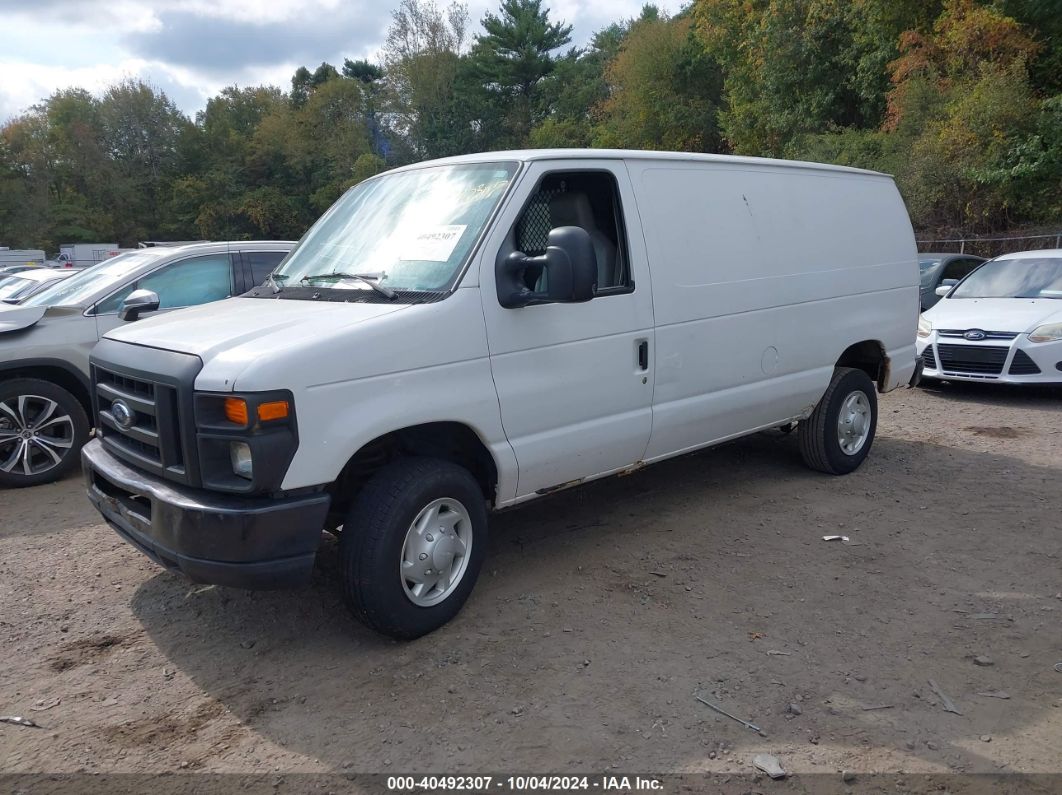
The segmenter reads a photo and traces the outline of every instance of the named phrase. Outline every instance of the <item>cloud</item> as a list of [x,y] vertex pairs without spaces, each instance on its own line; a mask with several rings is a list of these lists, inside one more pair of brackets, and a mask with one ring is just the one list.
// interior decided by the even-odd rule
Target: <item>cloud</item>
[[[0,124],[61,88],[80,86],[97,94],[115,81],[134,76],[162,89],[190,116],[205,106],[206,100],[225,86],[270,84],[288,87],[292,73],[301,64],[313,68],[324,60],[339,66],[344,57],[378,59],[396,0],[101,0],[0,0]],[[572,44],[585,45],[594,32],[616,21],[638,16],[644,0],[544,0],[553,18],[573,25]],[[468,0],[470,31],[475,36],[486,11],[496,12],[501,0]],[[678,10],[678,0],[660,4],[669,10]],[[435,0],[440,7],[449,0]]]
[[137,56],[192,69],[212,75],[259,66],[287,63],[305,63],[312,66],[329,59],[341,60],[341,56],[358,57],[377,49],[390,19],[386,11],[360,9],[348,5],[330,12],[307,3],[303,14],[294,19],[273,21],[254,21],[230,18],[212,18],[189,11],[166,12],[159,14],[160,28],[154,31],[124,36],[123,45]]

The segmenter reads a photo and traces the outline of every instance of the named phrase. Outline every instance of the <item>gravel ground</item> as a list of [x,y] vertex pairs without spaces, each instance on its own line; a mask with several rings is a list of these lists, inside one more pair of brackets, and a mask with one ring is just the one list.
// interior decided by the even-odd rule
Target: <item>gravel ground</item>
[[[812,473],[801,465],[795,437],[771,432],[558,495],[493,518],[491,549],[481,580],[462,614],[446,628],[410,644],[383,640],[349,618],[340,602],[335,544],[324,547],[312,586],[299,591],[261,593],[197,586],[157,568],[103,525],[84,498],[78,478],[30,490],[0,492],[0,714],[29,716],[43,729],[0,724],[0,772],[451,772],[703,772],[749,774],[755,753],[774,753],[794,778],[815,773],[868,772],[1062,773],[1062,624],[1062,488],[1062,392],[945,386],[884,395],[875,449],[860,471],[840,479]],[[764,737],[708,709],[695,693],[762,727]],[[845,534],[850,542],[821,540],[824,534]],[[945,711],[945,696],[962,714]]]

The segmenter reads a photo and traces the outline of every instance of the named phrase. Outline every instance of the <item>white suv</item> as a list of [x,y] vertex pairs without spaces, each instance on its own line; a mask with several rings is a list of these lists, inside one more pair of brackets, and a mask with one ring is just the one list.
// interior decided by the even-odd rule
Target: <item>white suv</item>
[[288,241],[209,243],[170,248],[152,248],[119,255],[79,272],[13,306],[0,305],[0,487],[29,486],[56,480],[77,464],[79,450],[90,434],[89,353],[101,336],[121,323],[119,312],[129,294],[138,289],[154,291],[160,298],[159,312],[196,305],[242,293],[262,282],[295,245]]

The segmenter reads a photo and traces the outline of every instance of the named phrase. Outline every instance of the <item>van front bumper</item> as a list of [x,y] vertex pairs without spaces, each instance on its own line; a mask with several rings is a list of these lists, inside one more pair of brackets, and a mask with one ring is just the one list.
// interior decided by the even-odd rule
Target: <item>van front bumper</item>
[[232,496],[183,487],[133,469],[109,453],[97,439],[83,447],[82,464],[88,497],[110,526],[127,541],[166,569],[179,571],[195,582],[254,589],[273,589],[302,585],[308,583],[331,499],[327,494],[274,498]]

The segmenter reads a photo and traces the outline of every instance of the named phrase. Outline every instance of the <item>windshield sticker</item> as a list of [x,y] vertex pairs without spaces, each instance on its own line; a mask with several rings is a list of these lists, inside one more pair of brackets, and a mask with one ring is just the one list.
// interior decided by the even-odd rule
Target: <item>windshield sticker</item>
[[450,258],[468,225],[440,225],[425,229],[411,236],[409,240],[404,243],[402,252],[399,257],[400,260],[447,262]]

